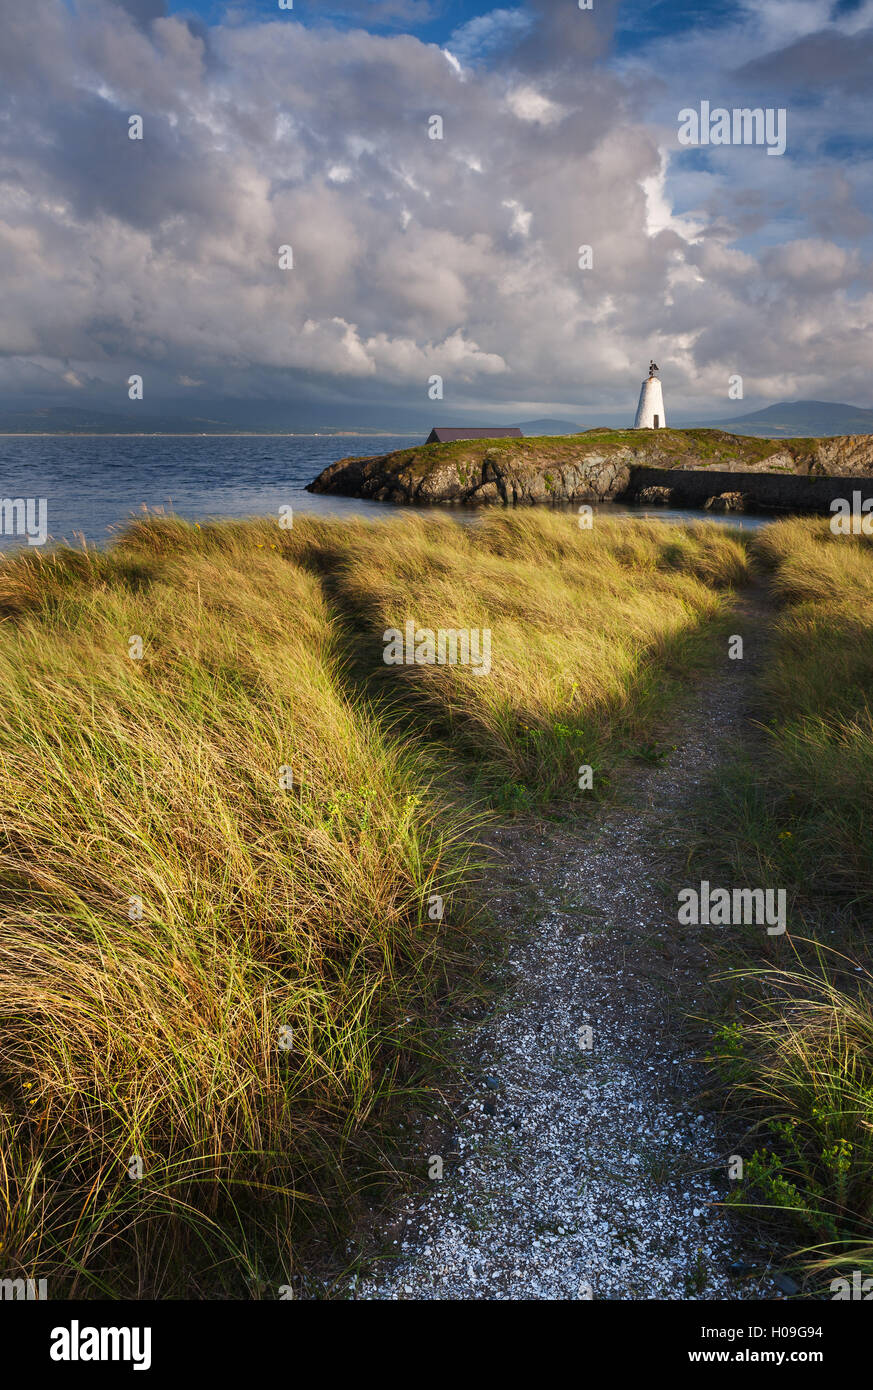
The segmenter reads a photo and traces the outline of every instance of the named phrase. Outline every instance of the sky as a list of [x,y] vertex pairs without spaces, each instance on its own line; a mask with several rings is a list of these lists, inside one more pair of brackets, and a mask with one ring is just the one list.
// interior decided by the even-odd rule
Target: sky
[[[143,378],[143,409],[219,414],[234,401],[330,422],[505,423],[547,415],[588,423],[632,409],[651,356],[660,364],[668,413],[720,419],[784,399],[813,398],[871,406],[873,195],[873,0],[755,0],[755,4],[606,0],[529,0],[495,6],[463,0],[298,0],[287,10],[276,0],[41,0],[38,7],[0,0],[0,409],[128,407],[129,377]],[[682,144],[679,111],[701,105],[785,111],[785,153],[752,144]],[[131,116],[142,117],[142,140],[129,139]]]

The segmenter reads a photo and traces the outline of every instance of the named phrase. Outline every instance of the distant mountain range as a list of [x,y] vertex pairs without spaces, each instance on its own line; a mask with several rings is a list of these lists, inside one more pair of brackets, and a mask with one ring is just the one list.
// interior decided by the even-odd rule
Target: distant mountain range
[[50,407],[27,411],[0,411],[0,433],[169,433],[214,432],[220,429],[233,429],[227,422],[159,414],[155,415],[118,413],[69,407]]
[[574,434],[581,432],[584,427],[570,421],[546,417],[539,419],[520,422],[518,426],[525,436],[540,436]]
[[[801,400],[775,404],[760,410],[729,418],[703,420],[682,414],[667,417],[679,428],[715,428],[742,435],[762,437],[821,437],[860,434],[873,434],[873,410],[841,403]],[[584,430],[586,426],[559,419],[545,418],[522,422],[519,427],[526,436],[575,434]]]
[[873,410],[840,403],[805,400],[782,402],[745,415],[725,419],[696,421],[697,427],[716,428],[739,434],[763,437],[820,437],[859,434],[873,434]]
[[[26,411],[0,411],[0,433],[163,433],[198,434],[271,433],[401,434],[409,431],[409,421],[402,421],[406,428],[379,429],[371,425],[353,423],[338,425],[319,424],[309,418],[293,422],[288,411],[283,412],[270,403],[259,413],[250,403],[245,411],[232,407],[228,411],[229,419],[211,415],[175,415],[142,411],[133,408],[130,412],[118,413],[69,407],[55,407]],[[543,418],[524,422],[518,426],[526,436],[577,434],[584,427],[567,420]]]
[[234,411],[232,418],[200,415],[175,415],[158,412],[150,413],[133,409],[127,413],[68,407],[50,407],[26,411],[0,411],[0,434],[187,434],[282,433],[356,434],[367,435],[415,433],[417,429],[382,429],[369,425],[348,424],[330,426],[312,418],[292,420],[290,411],[279,411],[269,402],[262,410],[249,406],[246,413]]
[[[205,411],[185,415],[146,411],[133,405],[129,410],[114,412],[74,407],[50,407],[18,411],[0,410],[0,434],[135,434],[164,433],[169,434],[302,433],[379,435],[429,433],[410,419],[387,414],[386,424],[376,424],[379,414],[370,406],[362,413],[368,422],[353,418],[346,407],[332,423],[325,423],[311,410],[302,413],[296,407],[246,401],[199,408]],[[873,410],[840,403],[802,400],[775,404],[753,412],[728,418],[702,419],[682,413],[670,413],[668,400],[668,420],[678,428],[716,428],[739,434],[762,437],[823,437],[836,435],[873,434]],[[579,434],[591,425],[558,418],[545,417],[518,423],[525,437]],[[593,419],[620,428],[627,428],[633,416],[593,414]]]

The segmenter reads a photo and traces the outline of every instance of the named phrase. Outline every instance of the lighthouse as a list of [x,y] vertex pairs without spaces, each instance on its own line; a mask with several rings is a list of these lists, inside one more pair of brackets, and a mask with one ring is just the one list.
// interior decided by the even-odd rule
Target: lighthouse
[[634,425],[635,429],[648,428],[661,429],[666,425],[661,381],[656,374],[660,368],[651,360],[648,378],[642,382],[639,400]]

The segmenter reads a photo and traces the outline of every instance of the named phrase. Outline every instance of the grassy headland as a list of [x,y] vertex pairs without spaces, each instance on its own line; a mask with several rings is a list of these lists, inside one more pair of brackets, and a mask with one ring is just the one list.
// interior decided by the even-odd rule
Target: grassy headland
[[730,434],[720,429],[613,430],[604,427],[569,436],[463,440],[414,446],[380,455],[344,458],[326,467],[308,487],[312,491],[407,503],[449,502],[466,505],[611,501],[626,495],[636,469],[651,469],[701,473],[746,472],[821,479],[833,476],[869,476],[873,471],[873,435],[826,438],[770,439]]
[[573,460],[610,448],[632,449],[666,455],[690,466],[706,459],[714,466],[739,460],[750,467],[784,451],[787,446],[794,446],[808,454],[817,441],[808,439],[780,440],[732,435],[720,430],[695,429],[689,430],[664,429],[657,432],[603,427],[568,436],[529,436],[522,439],[467,440],[412,446],[394,452],[391,456],[399,468],[409,466],[414,470],[425,471],[434,460],[464,463],[468,459],[504,456],[525,463],[551,459],[556,462],[569,458]]

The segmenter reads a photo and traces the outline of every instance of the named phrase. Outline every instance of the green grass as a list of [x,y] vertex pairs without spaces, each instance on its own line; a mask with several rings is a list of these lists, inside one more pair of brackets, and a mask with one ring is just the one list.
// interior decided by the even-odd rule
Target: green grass
[[[724,529],[598,519],[592,530],[581,530],[574,515],[525,512],[491,513],[473,528],[436,518],[409,518],[392,526],[392,543],[386,545],[384,530],[361,524],[325,532],[320,559],[341,612],[354,616],[357,660],[404,716],[418,714],[420,729],[449,743],[476,770],[481,789],[504,801],[536,805],[556,797],[577,800],[579,766],[593,767],[595,796],[605,789],[613,761],[650,744],[648,735],[689,673],[710,659],[713,627],[728,610],[730,588],[746,579],[749,567],[742,541]],[[430,628],[489,629],[493,667],[487,679],[459,667],[432,665],[386,668],[381,661],[383,633],[410,620]]]
[[[603,520],[582,532],[571,513],[488,514],[475,528],[430,516],[374,525],[301,521],[288,533],[265,521],[193,527],[161,517],[135,524],[110,552],[22,553],[0,565],[0,1047],[0,1269],[50,1281],[52,1296],[246,1296],[299,1274],[316,1242],[334,1243],[356,1219],[359,1197],[390,1178],[396,1122],[449,1062],[448,1024],[488,991],[493,938],[480,910],[478,826],[486,808],[525,813],[555,802],[582,814],[593,798],[575,786],[580,763],[595,767],[595,799],[623,758],[660,759],[660,722],[688,675],[705,667],[750,563],[744,541],[724,529]],[[716,849],[734,882],[786,887],[794,904],[791,935],[742,961],[716,1052],[752,1128],[744,1200],[799,1229],[816,1277],[870,1267],[873,1244],[873,978],[867,926],[873,891],[873,741],[869,697],[873,672],[873,548],[868,540],[832,537],[826,523],[802,521],[770,525],[751,543],[782,604],[761,682],[762,750],[734,768],[709,816]],[[383,632],[410,619],[427,628],[490,628],[493,671],[483,679],[458,666],[385,666]],[[446,900],[441,921],[428,911],[434,892]],[[143,660],[130,659],[131,637],[143,637]],[[142,1180],[127,1176],[132,1155],[142,1158]]]
[[868,915],[873,905],[873,615],[873,545],[868,538],[832,536],[826,521],[783,521],[764,528],[753,541],[753,552],[765,568],[782,607],[762,684],[768,757],[765,766],[744,769],[734,789],[730,852],[737,862],[755,862],[766,879],[801,890],[811,884],[819,897]]
[[873,895],[873,724],[870,701],[873,654],[873,545],[868,538],[832,536],[827,521],[791,520],[767,526],[751,546],[781,602],[771,649],[761,680],[763,747],[756,757],[739,761],[712,806],[709,838],[735,882],[786,888],[793,904],[790,935],[768,942],[766,963],[761,964],[760,948],[746,944],[735,1019],[723,1029],[717,1047],[738,1101],[748,1110],[757,1149],[741,1199],[789,1215],[808,1243],[810,1267],[832,1274],[838,1269],[871,1268],[870,1247],[873,1242],[873,960],[869,927]]
[[[0,569],[0,1009],[0,1269],[49,1281],[51,1296],[249,1297],[262,1281],[275,1288],[300,1270],[314,1241],[333,1242],[356,1217],[358,1195],[387,1176],[395,1122],[447,1060],[446,1025],[486,991],[492,939],[476,903],[480,794],[521,808],[555,795],[580,805],[575,766],[587,757],[599,768],[652,740],[653,724],[690,663],[706,661],[706,639],[747,570],[744,547],[724,530],[602,522],[582,533],[571,516],[494,517],[472,530],[436,520],[373,525],[302,522],[287,532],[266,521],[193,527],[161,517],[135,523],[109,552],[63,550],[6,557]],[[486,626],[493,630],[493,676],[479,680],[461,667],[385,667],[381,632],[409,616],[432,628]],[[442,920],[431,913],[435,892],[445,900]],[[142,1159],[142,1179],[128,1176],[133,1157]],[[133,637],[142,638],[142,660],[130,658]]]
[[[294,1270],[293,1231],[349,1199],[346,1165],[355,1165],[360,1133],[381,1098],[402,1086],[428,1037],[423,1024],[470,940],[473,919],[455,894],[471,852],[471,828],[434,796],[408,748],[342,695],[332,627],[318,582],[283,551],[237,533],[205,546],[171,527],[138,527],[111,553],[20,557],[0,570],[2,709],[0,716],[2,874],[0,936],[0,1035],[4,1059],[1,1113],[4,1265],[39,1269],[56,1292],[73,1273],[72,1290],[168,1294],[219,1285],[236,1291],[266,1265],[278,1283]],[[444,921],[431,921],[427,898],[436,890],[446,899]],[[126,1175],[131,1154],[144,1160],[141,1182]],[[143,660],[127,655],[131,635],[144,638]],[[292,768],[292,789],[280,787],[280,768]],[[290,1049],[280,1048],[281,1028],[292,1028]]]
[[470,440],[409,446],[384,456],[390,463],[390,471],[421,477],[434,468],[454,463],[463,483],[481,475],[482,465],[490,459],[515,466],[521,471],[553,462],[558,465],[584,461],[589,454],[631,449],[649,455],[662,466],[711,467],[740,460],[754,467],[776,454],[789,451],[805,470],[820,441],[813,439],[772,439],[732,435],[721,430],[701,429],[622,430],[603,428],[572,435]]

